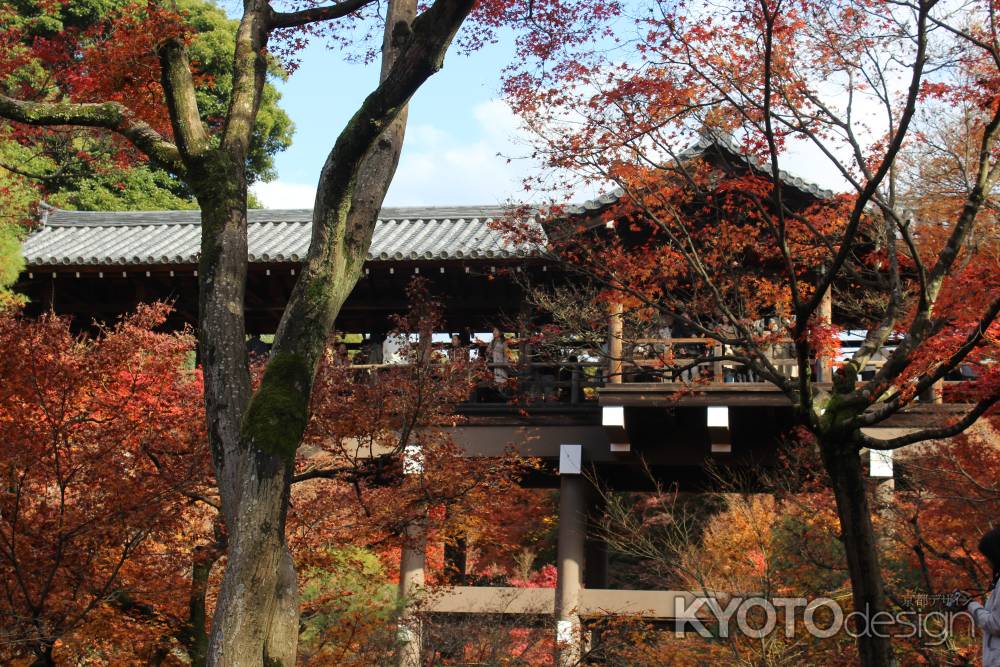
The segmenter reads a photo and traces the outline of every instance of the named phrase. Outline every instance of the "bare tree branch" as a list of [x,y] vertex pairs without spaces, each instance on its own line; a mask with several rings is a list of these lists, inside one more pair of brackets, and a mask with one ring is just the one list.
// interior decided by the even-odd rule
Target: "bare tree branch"
[[296,27],[319,22],[341,18],[357,11],[368,5],[373,4],[377,0],[345,0],[331,5],[311,8],[293,12],[271,12],[268,21],[268,26],[275,29]]

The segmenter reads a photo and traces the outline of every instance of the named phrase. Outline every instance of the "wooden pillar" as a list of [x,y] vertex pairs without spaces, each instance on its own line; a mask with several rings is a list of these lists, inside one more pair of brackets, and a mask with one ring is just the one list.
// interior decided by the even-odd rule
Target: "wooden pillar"
[[421,654],[422,636],[419,617],[416,612],[417,597],[424,587],[424,579],[426,535],[423,523],[415,522],[407,526],[402,544],[399,583],[399,597],[403,605],[398,628],[400,646],[398,660],[398,667],[421,667]]
[[623,306],[621,302],[615,302],[611,303],[608,344],[609,367],[609,383],[622,383],[623,357],[623,324],[624,320],[623,313]]
[[560,489],[557,568],[557,579],[555,604],[557,649],[556,664],[560,667],[571,667],[578,665],[581,655],[581,624],[578,611],[580,606],[585,556],[587,480],[580,474],[560,474]]
[[[822,325],[832,325],[832,285],[824,293],[819,308],[819,319]],[[818,360],[817,376],[816,380],[820,382],[828,382],[832,381],[832,377],[833,358],[826,356],[821,356]]]
[[606,500],[599,490],[591,486],[590,493],[588,518],[585,546],[585,565],[583,578],[585,587],[589,589],[605,589],[608,585],[608,547],[604,536],[600,534],[600,524],[606,510]]
[[944,383],[943,379],[937,381],[924,392],[923,392],[919,398],[921,402],[936,404],[943,404]]
[[44,313],[55,313],[56,289],[56,273],[53,272],[47,284],[43,290],[42,305]]

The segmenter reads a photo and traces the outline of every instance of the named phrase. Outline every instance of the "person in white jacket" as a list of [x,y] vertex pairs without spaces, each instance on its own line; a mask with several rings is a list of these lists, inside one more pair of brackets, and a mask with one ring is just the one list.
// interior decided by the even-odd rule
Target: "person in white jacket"
[[983,633],[982,647],[982,667],[1000,667],[1000,594],[997,583],[1000,578],[1000,528],[994,528],[983,536],[978,546],[979,550],[988,559],[993,571],[989,593],[984,605],[970,598],[966,593],[955,591],[959,602],[956,606],[967,610]]

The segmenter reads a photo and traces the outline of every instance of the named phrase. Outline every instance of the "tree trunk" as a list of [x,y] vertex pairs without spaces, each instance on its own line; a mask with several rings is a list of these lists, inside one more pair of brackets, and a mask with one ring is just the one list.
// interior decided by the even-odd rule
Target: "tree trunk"
[[201,545],[196,548],[193,556],[191,589],[189,595],[189,612],[188,625],[181,638],[186,648],[192,667],[205,667],[207,662],[208,644],[206,599],[209,579],[212,569],[224,552],[224,545],[219,542],[207,545]]
[[[841,528],[841,539],[845,550],[851,582],[854,609],[863,619],[871,619],[877,614],[886,610],[884,588],[866,486],[866,480],[857,448],[849,445],[823,443],[823,458],[834,491]],[[861,667],[890,667],[895,665],[890,639],[861,632],[857,639]]]
[[238,516],[229,525],[228,561],[217,603],[207,664],[211,667],[279,666],[290,667],[294,664],[298,615],[295,572],[283,538],[291,471],[291,459],[257,449],[251,443],[242,443],[240,489],[241,502]]
[[45,643],[37,646],[34,650],[35,658],[30,665],[30,667],[55,667],[56,663],[53,654],[53,644],[49,643]]
[[250,397],[243,317],[243,303],[247,265],[246,188],[242,159],[223,153],[213,153],[214,164],[199,165],[194,181],[209,184],[197,191],[202,210],[201,300],[199,334],[204,350],[205,379],[209,429],[229,538],[229,558],[216,608],[207,663],[209,667],[293,666],[298,634],[297,581],[283,536],[294,458],[308,421],[312,382],[334,320],[362,270],[381,202],[396,166],[403,136],[406,104],[418,87],[442,66],[445,51],[474,4],[471,0],[437,1],[410,26],[416,0],[396,0],[390,4],[384,47],[388,55],[405,46],[409,55],[388,73],[341,133],[320,175],[309,251],[276,332],[274,345],[260,387]]
[[[202,185],[198,193],[202,214],[202,251],[199,267],[199,343],[205,380],[205,396],[210,440],[226,526],[229,533],[227,566],[217,600],[206,662],[207,666],[231,666],[293,665],[297,638],[297,599],[294,569],[285,545],[284,532],[292,460],[282,453],[259,448],[259,442],[244,433],[243,422],[250,396],[250,388],[243,314],[247,257],[246,184],[240,159],[216,153],[197,167]],[[280,419],[268,426],[273,432],[297,431]],[[289,600],[296,606],[294,622],[289,622]]]

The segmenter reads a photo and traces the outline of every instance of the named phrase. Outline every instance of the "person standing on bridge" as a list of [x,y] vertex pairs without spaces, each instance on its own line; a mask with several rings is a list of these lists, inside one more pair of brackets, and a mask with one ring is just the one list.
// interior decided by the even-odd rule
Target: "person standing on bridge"
[[491,332],[491,340],[485,341],[476,337],[473,342],[480,351],[480,357],[492,371],[494,383],[501,392],[507,383],[509,376],[510,353],[508,345],[510,341],[503,334],[498,327],[494,326]]

